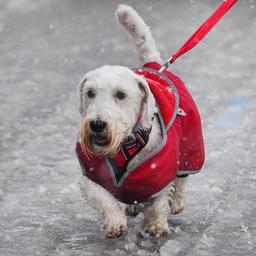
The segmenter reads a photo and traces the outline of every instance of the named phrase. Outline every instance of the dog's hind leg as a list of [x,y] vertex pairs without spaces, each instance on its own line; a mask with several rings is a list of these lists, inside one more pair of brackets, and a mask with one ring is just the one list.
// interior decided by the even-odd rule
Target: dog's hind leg
[[184,207],[185,207],[186,203],[185,189],[188,177],[184,177],[182,178],[176,178],[174,182],[174,187],[169,191],[168,196],[169,203],[171,211],[171,214],[177,214],[183,211]]
[[159,63],[163,63],[160,53],[156,45],[149,28],[138,14],[132,7],[125,5],[120,5],[117,10],[116,13],[117,20],[120,22],[127,32],[134,44],[135,45],[140,62],[141,65],[145,64],[145,63],[154,61]]

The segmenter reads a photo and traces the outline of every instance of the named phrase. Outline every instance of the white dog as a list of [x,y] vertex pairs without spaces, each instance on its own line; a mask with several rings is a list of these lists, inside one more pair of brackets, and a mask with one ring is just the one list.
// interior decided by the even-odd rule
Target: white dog
[[[135,166],[146,156],[160,146],[163,138],[163,132],[161,128],[161,120],[155,116],[159,110],[147,81],[143,76],[126,67],[118,66],[104,66],[86,74],[79,84],[80,106],[80,111],[82,118],[77,151],[79,160],[83,161],[80,154],[89,161],[95,159],[91,167],[85,168],[83,163],[81,163],[84,173],[79,182],[83,197],[104,216],[106,235],[110,237],[118,237],[127,231],[127,219],[126,214],[135,215],[140,211],[144,211],[144,230],[152,235],[169,234],[168,217],[169,213],[175,214],[181,212],[185,205],[185,196],[186,172],[175,179],[172,186],[168,186],[143,202],[130,202],[129,198],[124,202],[129,202],[125,210],[120,206],[112,191],[108,190],[108,184],[104,187],[90,175],[96,172],[95,168],[103,168],[99,165],[102,158],[108,158],[107,164],[111,164],[118,151],[123,151],[119,148],[134,135],[134,131],[139,127],[142,133],[135,135],[144,139],[142,148],[138,148],[138,152],[129,161],[128,170],[130,165]],[[127,31],[135,46],[142,66],[146,63],[153,62],[163,63],[159,52],[148,27],[141,18],[130,6],[120,5],[116,12],[117,19]],[[128,172],[116,178],[113,190],[132,173]],[[105,178],[104,173],[98,173],[101,179]],[[139,184],[141,189],[144,184]]]

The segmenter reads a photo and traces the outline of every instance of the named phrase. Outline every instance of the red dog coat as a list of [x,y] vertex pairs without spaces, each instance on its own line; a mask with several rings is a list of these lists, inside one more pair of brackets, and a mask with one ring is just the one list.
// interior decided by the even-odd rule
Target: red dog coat
[[162,73],[157,72],[161,66],[157,63],[148,63],[143,68],[135,70],[135,73],[143,76],[147,81],[151,91],[155,98],[159,111],[157,117],[160,123],[162,131],[162,141],[159,147],[142,159],[139,164],[130,164],[130,162],[137,153],[144,148],[147,142],[150,130],[139,129],[135,132],[133,137],[128,142],[124,142],[120,150],[113,158],[88,156],[83,152],[78,141],[77,143],[76,150],[79,161],[83,170],[83,174],[106,189],[121,201],[125,203],[143,202],[149,198],[156,196],[169,187],[177,176],[182,176],[198,172],[201,168],[204,162],[204,148],[200,117],[195,103],[182,81],[176,76],[167,70]]

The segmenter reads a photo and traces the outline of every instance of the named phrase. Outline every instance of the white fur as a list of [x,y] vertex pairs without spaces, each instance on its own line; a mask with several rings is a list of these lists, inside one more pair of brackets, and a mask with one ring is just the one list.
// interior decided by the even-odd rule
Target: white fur
[[105,229],[107,236],[112,237],[118,237],[127,231],[127,220],[125,215],[123,211],[119,207],[115,198],[108,192],[103,188],[92,181],[85,176],[82,176],[79,181],[80,188],[82,196],[96,209],[104,216]]
[[[90,120],[99,117],[114,124],[121,122],[123,126],[127,126],[131,129],[127,132],[130,133],[132,127],[136,121],[140,110],[141,100],[146,91],[148,104],[145,104],[143,113],[142,124],[144,128],[149,128],[151,125],[151,118],[156,110],[155,105],[155,101],[146,83],[145,79],[138,75],[128,68],[120,66],[109,66],[107,65],[87,73],[82,80],[79,86],[79,90],[81,97],[81,113],[84,118]],[[115,100],[113,96],[118,90],[124,91],[128,96],[126,100],[122,101]],[[86,92],[91,88],[93,88],[97,95],[93,100],[86,98]],[[138,83],[141,83],[145,92],[139,88]],[[109,112],[110,108],[112,112]]]
[[184,208],[186,204],[185,190],[187,181],[188,178],[176,178],[175,182],[174,183],[174,187],[175,191],[171,197],[169,196],[169,202],[171,209],[171,213],[173,214],[177,214],[181,212]]
[[167,234],[171,233],[168,224],[168,215],[170,212],[170,210],[166,193],[161,193],[157,198],[153,199],[150,203],[146,203],[144,207],[144,228],[146,232],[153,236],[158,235]]
[[[130,134],[140,112],[142,112],[142,127],[147,128],[152,127],[148,143],[144,149],[133,159],[131,163],[135,163],[158,146],[161,141],[161,133],[160,126],[156,118],[152,122],[152,117],[156,111],[155,100],[149,89],[146,80],[129,69],[125,67],[117,66],[104,66],[86,74],[80,83],[78,89],[80,97],[80,111],[82,118],[82,123],[87,123],[98,118],[106,122],[108,132],[113,133],[119,138],[115,140],[119,143]],[[127,212],[139,211],[144,208],[144,216],[145,214],[144,229],[152,235],[161,234],[170,232],[167,221],[169,212],[176,213],[184,208],[184,183],[185,179],[177,179],[175,182],[175,193],[171,194],[167,192],[163,193],[150,202],[144,204],[144,207],[128,207]],[[80,180],[80,186],[82,194],[104,217],[106,233],[108,237],[118,237],[127,231],[127,221],[124,212],[119,206],[117,201],[109,192],[83,175]],[[120,5],[116,12],[116,17],[128,33],[136,47],[138,55],[142,65],[146,62],[153,61],[162,62],[161,57],[148,27],[140,17],[131,7],[124,5]],[[115,93],[119,90],[124,91],[127,96],[124,100],[119,100],[115,98]],[[92,88],[96,94],[95,99],[88,98],[87,91]],[[113,154],[119,145],[113,148]],[[94,150],[101,150],[105,150],[95,147]]]
[[126,31],[130,37],[136,48],[139,59],[141,66],[148,62],[154,61],[162,63],[162,61],[160,53],[156,46],[156,45],[149,28],[138,14],[132,7],[125,5],[120,5],[116,12],[116,16],[118,20],[123,26]]

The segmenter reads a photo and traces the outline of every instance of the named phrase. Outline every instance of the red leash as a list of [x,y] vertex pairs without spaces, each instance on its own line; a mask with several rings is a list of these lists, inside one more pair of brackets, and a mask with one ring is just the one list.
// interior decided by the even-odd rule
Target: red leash
[[198,44],[208,33],[217,23],[222,17],[237,1],[238,0],[224,0],[224,1],[212,15],[208,18],[192,36],[186,41],[184,45],[175,52],[161,68],[158,72],[162,72],[169,67],[170,64],[174,63],[176,59],[190,50]]

